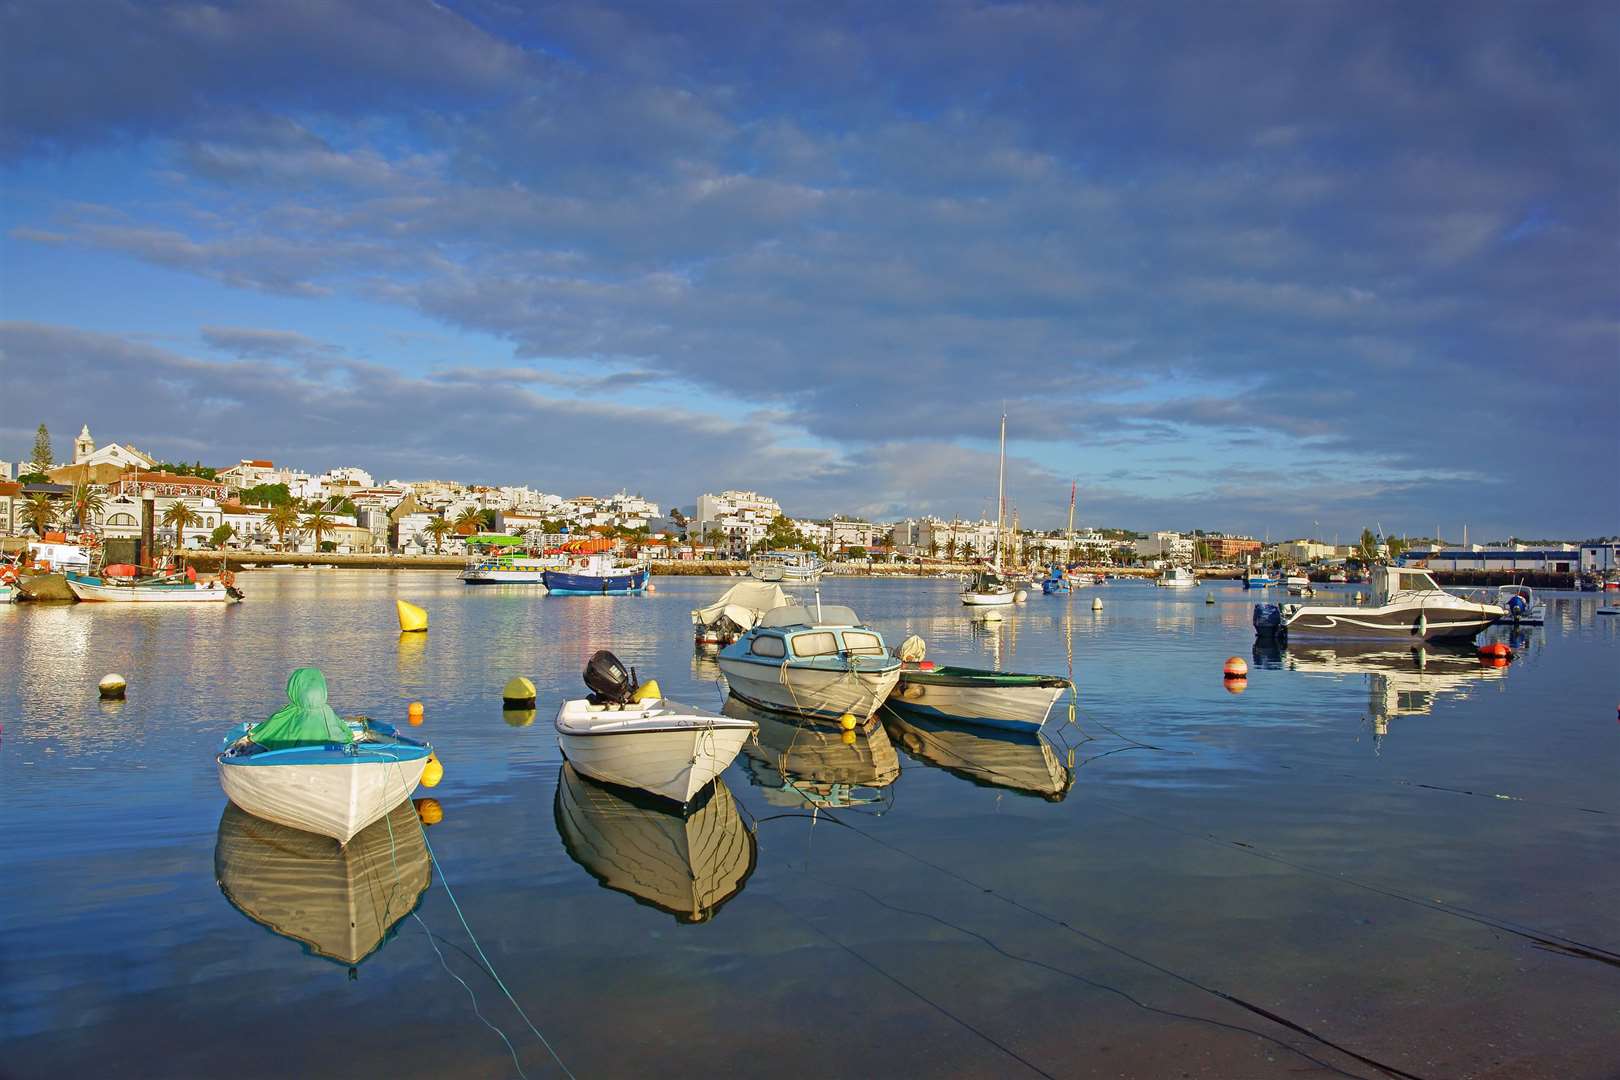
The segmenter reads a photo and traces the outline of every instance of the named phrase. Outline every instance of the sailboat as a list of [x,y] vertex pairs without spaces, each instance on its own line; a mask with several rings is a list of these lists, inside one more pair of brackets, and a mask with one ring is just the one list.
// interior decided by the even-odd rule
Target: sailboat
[[1070,592],[1078,584],[1091,584],[1089,577],[1082,581],[1078,581],[1070,569],[1074,564],[1073,555],[1073,531],[1077,489],[1076,484],[1072,482],[1064,561],[1051,566],[1047,577],[1040,582],[1043,593],[1047,595]]
[[1005,461],[1006,417],[1002,414],[1000,429],[1000,453],[998,469],[998,501],[994,556],[991,569],[978,571],[960,594],[961,601],[964,605],[977,607],[1011,605],[1016,600],[1016,591],[1002,579],[1001,529],[1005,505]]

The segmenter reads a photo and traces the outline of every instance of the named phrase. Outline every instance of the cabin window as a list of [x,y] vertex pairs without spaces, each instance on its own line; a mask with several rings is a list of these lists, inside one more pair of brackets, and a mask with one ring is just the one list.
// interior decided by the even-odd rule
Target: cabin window
[[847,631],[842,634],[845,650],[852,655],[883,655],[884,651],[881,639],[877,634],[853,631]]
[[774,636],[758,636],[753,639],[750,648],[752,654],[772,658],[784,658],[786,653],[785,644],[782,638]]
[[811,657],[835,654],[838,650],[837,640],[834,633],[823,631],[797,635],[792,639],[794,655],[798,657]]

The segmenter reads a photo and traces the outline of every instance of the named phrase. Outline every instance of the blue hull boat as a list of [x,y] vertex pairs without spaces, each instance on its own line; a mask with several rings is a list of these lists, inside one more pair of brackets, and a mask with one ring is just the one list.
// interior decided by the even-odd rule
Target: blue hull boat
[[635,571],[603,574],[575,573],[547,570],[544,575],[544,584],[552,595],[636,595],[645,591],[650,574],[647,568]]

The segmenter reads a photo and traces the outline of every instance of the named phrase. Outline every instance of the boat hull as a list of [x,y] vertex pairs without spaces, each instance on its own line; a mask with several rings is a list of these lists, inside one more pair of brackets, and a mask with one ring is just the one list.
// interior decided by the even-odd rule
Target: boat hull
[[95,580],[68,574],[67,585],[78,600],[92,602],[125,603],[229,603],[236,599],[223,584],[217,582],[207,585],[190,583],[171,585],[107,585]]
[[356,759],[334,748],[332,764],[275,764],[232,761],[221,755],[217,762],[221,787],[229,799],[243,810],[272,822],[334,838],[342,845],[410,797],[420,782],[428,755],[404,759],[376,752]]
[[1068,687],[1066,682],[1053,686],[1046,680],[1027,686],[993,684],[968,677],[934,676],[930,673],[903,670],[896,690],[888,702],[889,706],[909,714],[999,730],[1028,733],[1037,732],[1044,726],[1052,708]]
[[543,577],[544,586],[554,595],[634,595],[645,591],[650,572],[644,569],[623,574],[597,575],[579,574],[557,571],[545,571]]
[[460,575],[463,582],[468,585],[528,585],[545,587],[545,571],[511,570],[468,570]]
[[864,723],[870,721],[900,679],[899,665],[885,671],[852,671],[842,668],[827,668],[793,664],[763,663],[721,655],[718,662],[732,693],[746,702],[760,707],[816,718],[834,720],[847,713]]
[[963,605],[979,607],[1012,605],[1015,601],[1016,592],[978,592],[969,590],[961,593],[960,598]]
[[581,773],[592,779],[621,787],[640,790],[683,806],[691,801],[733,761],[752,731],[751,727],[694,725],[675,730],[644,730],[589,734],[558,731],[558,742],[566,759]]
[[1284,618],[1281,629],[1289,639],[1442,641],[1470,639],[1500,618],[1502,609],[1488,605],[1460,604],[1419,609],[1409,605],[1389,605],[1373,608],[1359,608],[1332,606],[1303,606]]

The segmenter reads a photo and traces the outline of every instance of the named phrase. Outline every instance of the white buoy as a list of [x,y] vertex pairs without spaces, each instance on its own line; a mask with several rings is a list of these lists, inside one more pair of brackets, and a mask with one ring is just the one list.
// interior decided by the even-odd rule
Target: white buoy
[[1091,610],[1096,611],[1101,611],[1103,608],[1103,603],[1100,597],[1093,597],[1091,606]]
[[127,683],[122,675],[110,672],[99,681],[98,688],[101,698],[109,700],[124,700]]
[[1027,602],[1029,593],[1026,590],[1020,589],[1016,591],[1014,599],[1018,603],[1022,603]]

